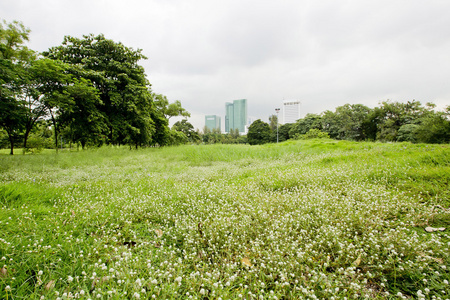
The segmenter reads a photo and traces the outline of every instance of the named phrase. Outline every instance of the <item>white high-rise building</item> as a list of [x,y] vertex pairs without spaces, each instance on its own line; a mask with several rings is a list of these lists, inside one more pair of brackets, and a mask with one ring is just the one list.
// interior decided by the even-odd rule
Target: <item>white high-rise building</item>
[[300,119],[300,108],[301,102],[298,100],[284,100],[283,103],[283,124],[294,123],[299,119]]

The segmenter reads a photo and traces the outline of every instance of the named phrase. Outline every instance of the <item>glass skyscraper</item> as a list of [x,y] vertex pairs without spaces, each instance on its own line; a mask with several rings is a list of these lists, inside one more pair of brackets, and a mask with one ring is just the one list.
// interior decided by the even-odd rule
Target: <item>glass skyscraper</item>
[[231,129],[238,129],[240,133],[244,133],[246,129],[247,119],[247,99],[241,99],[237,100],[234,100],[233,103],[227,102],[225,105],[226,112],[225,123],[225,131],[229,133]]
[[209,130],[217,129],[221,130],[221,117],[216,115],[206,115],[205,118],[205,125]]

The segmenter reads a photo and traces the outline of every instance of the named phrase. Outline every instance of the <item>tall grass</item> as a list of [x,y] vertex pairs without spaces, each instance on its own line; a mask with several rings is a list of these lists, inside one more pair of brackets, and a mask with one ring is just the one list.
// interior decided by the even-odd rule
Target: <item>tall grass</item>
[[[0,299],[64,299],[68,298],[131,299],[148,298],[191,299],[316,299],[370,298],[387,299],[448,297],[450,238],[449,195],[450,153],[448,145],[430,145],[365,143],[311,140],[257,146],[237,145],[209,145],[131,150],[119,147],[107,147],[76,152],[48,153],[0,157]],[[447,229],[426,232],[426,227]]]

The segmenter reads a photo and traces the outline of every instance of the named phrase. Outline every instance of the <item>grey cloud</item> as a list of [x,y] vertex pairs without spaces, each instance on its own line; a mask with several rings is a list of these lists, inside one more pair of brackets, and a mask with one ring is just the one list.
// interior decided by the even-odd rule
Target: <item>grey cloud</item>
[[141,48],[149,59],[142,62],[155,92],[165,94],[172,100],[181,100],[183,105],[196,116],[197,127],[201,129],[201,114],[224,114],[224,102],[240,98],[248,98],[249,114],[255,117],[266,119],[285,98],[296,98],[302,101],[302,115],[309,112],[318,113],[348,103],[362,103],[372,107],[384,100],[405,101],[415,99],[423,102],[432,101],[442,107],[450,104],[450,89],[447,82],[450,77],[450,2],[439,0],[383,0],[377,1],[355,0],[285,0],[269,1],[235,0],[218,1],[204,0],[127,1],[105,0],[88,1],[50,0],[45,1],[19,0],[2,0],[0,10],[8,20],[18,19],[32,29],[30,48],[41,51],[61,43],[64,35],[103,34],[132,48]]

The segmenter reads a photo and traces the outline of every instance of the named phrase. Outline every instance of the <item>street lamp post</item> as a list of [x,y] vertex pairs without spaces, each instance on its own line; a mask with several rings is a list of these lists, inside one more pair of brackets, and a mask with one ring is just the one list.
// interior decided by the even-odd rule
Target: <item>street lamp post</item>
[[278,122],[279,124],[278,120],[278,116],[280,109],[281,108],[275,108],[275,110],[277,114],[277,121],[276,119],[277,125],[277,144],[279,142],[278,127]]

